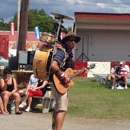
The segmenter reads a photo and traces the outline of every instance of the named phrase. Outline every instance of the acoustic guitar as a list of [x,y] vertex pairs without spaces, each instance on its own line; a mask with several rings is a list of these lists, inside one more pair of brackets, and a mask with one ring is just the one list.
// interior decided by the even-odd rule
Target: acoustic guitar
[[[73,86],[74,84],[75,83],[71,80],[70,81],[70,82],[66,84],[61,81],[59,77],[57,77],[54,73],[53,78],[54,84],[56,88],[59,93],[63,94],[68,90],[69,86]],[[86,70],[85,66],[84,68],[83,68],[79,71],[75,73],[74,73],[73,69],[69,68],[64,72],[66,75],[67,76],[71,79],[75,77],[76,76],[85,72]],[[95,64],[91,64],[88,68],[87,66],[87,70],[95,68]]]

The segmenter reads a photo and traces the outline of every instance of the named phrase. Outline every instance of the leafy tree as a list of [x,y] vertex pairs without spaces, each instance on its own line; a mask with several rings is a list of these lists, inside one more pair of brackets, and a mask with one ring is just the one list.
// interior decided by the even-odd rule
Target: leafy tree
[[[34,31],[34,29],[37,25],[38,26],[40,27],[40,31],[43,32],[51,32],[52,31],[52,27],[50,27],[50,25],[48,23],[53,21],[53,18],[47,15],[43,9],[40,10],[36,9],[30,9],[28,13],[28,31]],[[14,19],[13,20],[15,24],[15,28],[17,28],[17,12],[14,16]]]
[[10,23],[6,23],[3,18],[0,18],[0,30],[9,30],[10,29],[10,25],[9,27]]
[[[40,10],[36,9],[30,9],[28,13],[28,31],[34,31],[34,29],[37,25],[38,26],[40,27],[40,31],[43,32],[52,32],[53,30],[53,29],[49,24],[49,22],[53,22],[54,21],[52,17],[47,15],[43,9]],[[14,22],[15,29],[17,29],[17,13],[15,13],[13,19],[12,19],[7,23],[3,20],[5,19],[0,18],[0,30],[8,30],[9,32],[10,28],[10,23],[13,22]],[[64,31],[67,32],[65,33],[72,32],[72,28],[70,27],[67,28],[66,27]]]
[[68,32],[72,32],[72,30],[73,32],[72,27],[68,27],[67,31],[68,29]]

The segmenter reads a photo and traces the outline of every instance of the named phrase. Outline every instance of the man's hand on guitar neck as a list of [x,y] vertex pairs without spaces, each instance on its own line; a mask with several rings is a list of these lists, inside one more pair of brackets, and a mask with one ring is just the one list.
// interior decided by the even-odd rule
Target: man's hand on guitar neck
[[87,74],[89,71],[90,70],[84,67],[80,70],[73,70],[74,73],[79,73],[77,72],[83,71],[83,73]]
[[89,69],[85,68],[85,72],[83,73],[87,74],[89,71]]
[[92,69],[95,68],[95,64],[90,64],[89,66],[85,67],[84,67],[80,70],[73,70],[74,74],[75,73],[81,72],[87,74],[91,68]]

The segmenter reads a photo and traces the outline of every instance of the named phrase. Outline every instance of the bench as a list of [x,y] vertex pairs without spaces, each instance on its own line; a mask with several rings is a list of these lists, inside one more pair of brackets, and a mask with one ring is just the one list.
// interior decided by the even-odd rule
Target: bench
[[[107,78],[107,74],[94,74],[95,80],[96,81],[106,85],[109,87],[111,87],[113,82],[113,79],[109,80]],[[119,84],[124,87],[124,81],[123,80],[119,80],[116,82],[116,86]],[[127,82],[128,82],[129,85],[130,83],[130,79],[129,77]]]
[[107,84],[107,78],[106,80],[107,74],[93,74],[95,78],[95,81],[99,82],[103,84]]
[[31,107],[32,110],[35,109],[36,105],[41,104],[42,104],[42,113],[48,113],[50,109],[52,109],[54,107],[55,103],[54,98],[50,96],[52,95],[48,94],[52,91],[47,91],[45,95],[43,97],[35,96],[32,98],[32,102]]

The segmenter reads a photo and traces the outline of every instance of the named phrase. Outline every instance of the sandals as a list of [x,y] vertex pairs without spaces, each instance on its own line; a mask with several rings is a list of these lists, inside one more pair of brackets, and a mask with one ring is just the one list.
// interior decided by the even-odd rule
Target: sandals
[[23,113],[22,111],[19,111],[14,113],[17,115],[19,115]]
[[56,129],[55,128],[55,125],[53,121],[52,126],[52,130]]
[[4,115],[9,115],[11,113],[6,112],[4,112],[0,114]]

